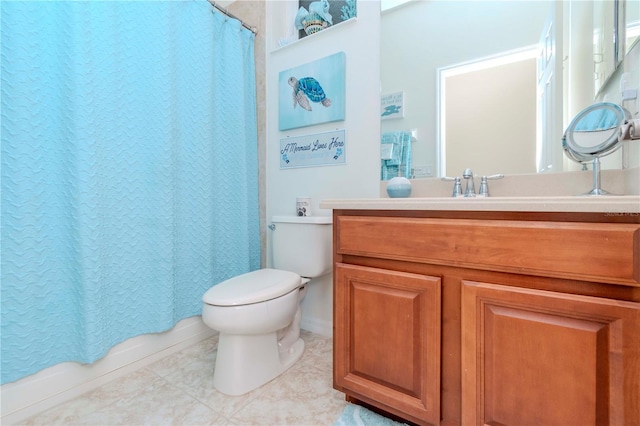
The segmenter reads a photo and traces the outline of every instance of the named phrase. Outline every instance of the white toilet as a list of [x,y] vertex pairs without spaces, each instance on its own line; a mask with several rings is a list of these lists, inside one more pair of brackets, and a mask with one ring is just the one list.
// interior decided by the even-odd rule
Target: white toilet
[[306,284],[310,279],[330,272],[332,267],[332,218],[327,216],[300,217],[296,216],[273,216],[272,221],[272,244],[274,269],[262,269],[240,275],[213,286],[203,296],[202,319],[207,326],[220,332],[219,337],[213,383],[216,389],[227,395],[241,395],[259,387],[276,377],[293,365],[302,355],[305,343],[300,337],[300,303],[306,292]]

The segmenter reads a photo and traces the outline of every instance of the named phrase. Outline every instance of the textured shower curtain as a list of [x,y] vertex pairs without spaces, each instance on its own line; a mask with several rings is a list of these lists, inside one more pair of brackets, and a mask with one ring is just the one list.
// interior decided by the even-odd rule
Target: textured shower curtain
[[210,286],[235,275],[259,268],[260,252],[258,220],[257,144],[253,33],[217,12],[204,0],[192,1],[101,1],[3,2],[1,9],[2,120],[1,151],[1,381],[5,384],[66,360],[90,363],[102,357],[114,345],[136,335],[170,330],[180,319],[201,314],[201,297]]

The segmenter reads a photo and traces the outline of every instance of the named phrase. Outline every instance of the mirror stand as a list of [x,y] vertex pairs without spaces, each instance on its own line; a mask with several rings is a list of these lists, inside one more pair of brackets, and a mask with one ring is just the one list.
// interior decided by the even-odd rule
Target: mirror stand
[[597,155],[593,160],[593,189],[588,192],[582,195],[589,196],[614,195],[605,190],[601,189],[601,181],[600,177],[601,167],[600,159]]
[[593,190],[583,195],[590,196],[613,195],[601,188],[601,168],[600,157],[611,154],[622,146],[622,142],[627,136],[627,130],[629,126],[630,113],[620,105],[607,102],[593,104],[584,109],[573,119],[562,138],[562,145],[565,153],[569,159],[584,164],[593,159]]

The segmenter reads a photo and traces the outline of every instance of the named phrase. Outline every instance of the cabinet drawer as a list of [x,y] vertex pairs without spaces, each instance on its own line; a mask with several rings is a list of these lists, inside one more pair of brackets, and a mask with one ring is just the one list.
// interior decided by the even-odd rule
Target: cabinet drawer
[[533,275],[635,285],[640,285],[640,224],[538,222],[498,220],[380,217],[338,216],[334,222],[336,237],[335,249],[337,254],[363,256]]

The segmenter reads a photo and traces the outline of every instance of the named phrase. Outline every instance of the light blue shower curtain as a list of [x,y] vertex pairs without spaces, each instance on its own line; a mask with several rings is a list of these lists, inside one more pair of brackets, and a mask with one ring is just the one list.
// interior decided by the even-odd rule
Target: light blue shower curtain
[[205,1],[99,1],[3,2],[1,9],[2,112],[1,159],[1,317],[2,383],[11,382],[63,361],[90,363],[102,357],[114,345],[136,335],[165,331],[182,319],[201,314],[201,296],[211,286],[229,277],[260,268],[260,251],[258,222],[257,141],[253,34],[216,11]]

